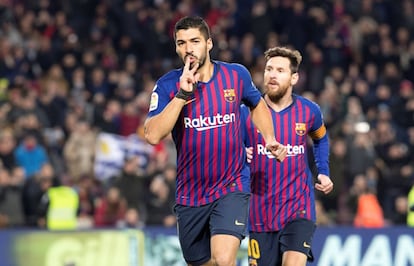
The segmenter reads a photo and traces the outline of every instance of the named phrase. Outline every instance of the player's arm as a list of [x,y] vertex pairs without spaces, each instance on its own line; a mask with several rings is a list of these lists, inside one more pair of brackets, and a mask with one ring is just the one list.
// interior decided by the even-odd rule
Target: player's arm
[[180,114],[182,109],[186,102],[185,100],[174,97],[167,106],[166,106],[162,112],[154,116],[147,118],[144,124],[144,132],[145,138],[147,142],[153,145],[157,144],[165,137],[171,132]]
[[286,156],[287,152],[286,147],[276,141],[273,126],[273,122],[268,107],[263,98],[261,98],[259,102],[255,107],[251,108],[251,118],[254,124],[259,130],[265,140],[266,144],[266,148],[273,154],[278,161],[283,161]]
[[[198,67],[198,63],[192,68],[190,70],[190,60],[189,56],[186,60],[182,75],[180,77],[180,88],[178,92],[174,98],[170,101],[160,113],[146,119],[144,126],[144,132],[145,138],[147,142],[153,145],[157,144],[165,137],[171,132],[187,100],[191,99],[194,90],[194,86],[198,81],[200,74],[196,73]],[[151,106],[150,109],[151,112]]]
[[326,134],[323,138],[312,141],[314,142],[313,154],[314,152],[315,161],[318,171],[318,183],[316,183],[315,188],[321,191],[326,194],[330,193],[333,189],[333,183],[329,176],[329,144],[328,137]]
[[253,82],[249,72],[243,65],[235,64],[239,66],[240,75],[246,85],[243,91],[243,101],[250,107],[251,115],[251,119],[253,123],[256,127],[261,133],[266,143],[266,149],[271,152],[274,157],[279,161],[283,161],[287,154],[287,151],[285,146],[276,141],[271,115],[268,107],[266,103],[260,94]]
[[333,184],[329,176],[329,140],[326,128],[323,122],[322,116],[318,107],[317,114],[314,125],[315,125],[316,129],[311,129],[309,135],[313,141],[313,152],[317,169],[318,169],[318,183],[316,183],[315,188],[321,191],[326,194],[330,193],[333,189]]

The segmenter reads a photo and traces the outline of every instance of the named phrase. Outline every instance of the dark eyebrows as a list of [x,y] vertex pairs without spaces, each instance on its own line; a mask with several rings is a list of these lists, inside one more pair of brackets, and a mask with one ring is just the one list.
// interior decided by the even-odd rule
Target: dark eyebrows
[[[201,41],[201,37],[193,37],[195,38],[191,38],[190,41],[191,42],[197,41]],[[175,41],[177,42],[175,43],[180,44],[185,42],[185,40],[183,40],[179,39]]]

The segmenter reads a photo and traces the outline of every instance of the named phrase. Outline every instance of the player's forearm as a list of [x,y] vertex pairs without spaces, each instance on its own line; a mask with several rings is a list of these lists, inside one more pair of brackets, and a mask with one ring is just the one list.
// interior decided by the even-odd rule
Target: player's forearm
[[171,132],[180,114],[182,109],[185,104],[184,100],[176,98],[172,98],[174,99],[168,104],[162,112],[154,116],[149,118],[145,121],[144,128],[144,133],[146,141],[153,145],[159,144],[158,143]]
[[319,173],[322,174],[329,176],[330,175],[329,170],[329,140],[327,135],[324,136],[324,137],[318,140],[314,140],[314,145],[313,149],[315,160],[316,165]]
[[263,99],[261,99],[259,103],[255,108],[251,109],[251,118],[254,124],[259,130],[266,142],[267,143],[269,143],[275,140],[275,136],[274,132],[273,123],[270,112],[267,106],[267,105]]

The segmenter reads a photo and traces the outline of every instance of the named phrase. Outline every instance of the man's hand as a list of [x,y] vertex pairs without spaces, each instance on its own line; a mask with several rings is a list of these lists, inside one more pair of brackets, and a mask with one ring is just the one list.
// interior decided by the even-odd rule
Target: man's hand
[[253,147],[246,147],[245,150],[246,148],[247,161],[248,163],[252,163],[251,162],[253,158]]
[[191,69],[190,70],[191,60],[191,56],[186,56],[185,63],[183,70],[183,72],[180,78],[180,88],[185,91],[188,92],[193,92],[194,88],[194,84],[196,84],[199,80],[200,74],[196,72],[198,68],[199,64],[198,62],[193,65]]
[[282,162],[285,158],[287,154],[287,150],[285,146],[275,140],[272,141],[266,144],[266,149],[271,152],[273,156],[278,160],[276,161]]
[[330,193],[333,189],[333,183],[329,177],[325,175],[321,174],[319,174],[317,178],[318,178],[319,183],[316,183],[315,186],[316,189],[326,194]]

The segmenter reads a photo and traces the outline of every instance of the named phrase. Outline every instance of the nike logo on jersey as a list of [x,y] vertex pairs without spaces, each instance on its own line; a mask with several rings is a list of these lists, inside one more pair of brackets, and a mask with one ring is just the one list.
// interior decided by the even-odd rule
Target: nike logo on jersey
[[241,222],[240,222],[236,219],[235,221],[235,225],[240,226],[244,226],[245,224]]
[[303,246],[306,248],[311,248],[311,244],[310,246],[305,240],[303,243]]

